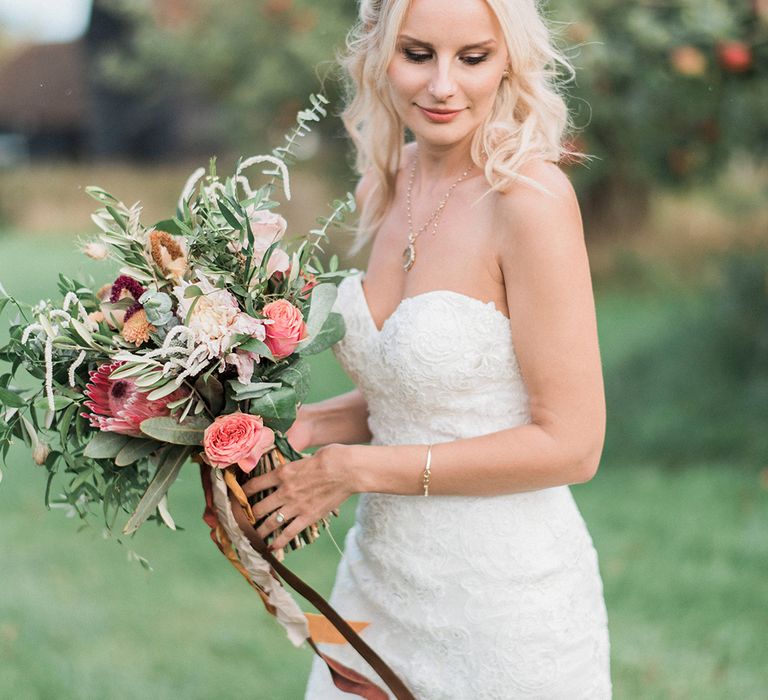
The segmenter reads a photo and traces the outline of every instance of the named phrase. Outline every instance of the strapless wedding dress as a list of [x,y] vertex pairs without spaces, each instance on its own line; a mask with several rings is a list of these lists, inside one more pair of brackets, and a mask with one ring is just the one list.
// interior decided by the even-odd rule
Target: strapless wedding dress
[[[487,497],[409,496],[369,493],[359,495],[355,524],[348,532],[330,602],[346,619],[370,622],[361,635],[403,680],[418,700],[504,700],[516,698],[599,700],[611,697],[607,619],[595,548],[568,486]],[[368,400],[372,444],[429,444],[477,436],[530,422],[528,398],[513,348],[509,319],[491,303],[448,290],[431,291],[404,299],[380,330],[376,329],[363,293],[361,272],[342,280],[334,309],[343,314],[347,329],[345,338],[333,348],[337,358]],[[335,688],[326,665],[315,656],[304,700],[340,700],[353,697]],[[383,682],[349,645],[320,644],[322,650],[386,688]]]

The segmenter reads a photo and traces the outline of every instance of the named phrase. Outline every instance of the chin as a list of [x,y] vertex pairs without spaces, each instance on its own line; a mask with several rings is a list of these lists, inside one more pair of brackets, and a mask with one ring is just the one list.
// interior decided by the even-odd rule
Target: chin
[[445,129],[444,127],[432,129],[421,129],[415,130],[409,127],[409,129],[417,139],[426,145],[443,146],[449,146],[463,142],[472,137],[475,131],[469,131],[465,129],[458,130],[454,129]]
[[419,112],[415,119],[403,120],[404,126],[419,140],[426,144],[438,146],[447,146],[465,141],[473,136],[480,124],[472,125],[468,128],[466,124],[434,124],[426,122]]

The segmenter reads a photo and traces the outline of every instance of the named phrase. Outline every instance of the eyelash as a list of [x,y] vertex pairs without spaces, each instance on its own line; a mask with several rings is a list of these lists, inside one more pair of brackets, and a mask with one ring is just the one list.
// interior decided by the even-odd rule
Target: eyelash
[[[417,52],[407,49],[403,49],[402,52],[406,59],[407,60],[416,63],[423,63],[432,57],[432,53],[421,52]],[[460,59],[469,65],[476,65],[486,60],[488,56],[486,53],[482,55],[469,56],[465,56]]]

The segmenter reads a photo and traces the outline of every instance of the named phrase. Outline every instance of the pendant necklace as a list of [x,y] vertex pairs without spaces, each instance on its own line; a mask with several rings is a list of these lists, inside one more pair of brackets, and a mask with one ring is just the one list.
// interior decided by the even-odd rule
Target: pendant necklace
[[411,168],[407,192],[408,241],[408,245],[403,251],[402,255],[403,261],[403,268],[406,272],[411,269],[415,261],[416,252],[414,244],[417,237],[432,224],[433,226],[433,235],[437,229],[437,225],[439,217],[455,187],[466,178],[474,166],[473,162],[458,179],[451,185],[435,210],[425,223],[415,232],[413,231],[411,198],[415,175],[416,165],[418,157],[418,151],[414,155],[413,163]]

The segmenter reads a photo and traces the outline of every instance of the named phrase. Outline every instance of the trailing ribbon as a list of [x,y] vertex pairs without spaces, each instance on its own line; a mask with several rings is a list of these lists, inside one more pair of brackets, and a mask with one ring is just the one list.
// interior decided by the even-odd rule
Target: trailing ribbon
[[276,559],[263,540],[258,536],[252,523],[255,519],[247,503],[242,504],[233,490],[228,490],[229,506],[227,510],[234,518],[239,529],[253,549],[271,567],[269,580],[254,581],[253,577],[240,560],[243,554],[241,546],[235,554],[231,534],[237,537],[237,533],[229,533],[218,517],[222,507],[217,502],[212,476],[221,480],[217,486],[223,485],[224,479],[219,471],[201,463],[201,478],[205,494],[206,506],[203,518],[211,529],[211,537],[221,551],[259,593],[266,608],[273,616],[280,617],[294,643],[303,633],[303,639],[326,664],[337,688],[369,700],[388,700],[387,693],[363,675],[341,663],[319,650],[310,631],[311,617],[306,615],[303,626],[294,614],[294,610],[282,594],[287,594],[280,582],[280,578],[316,607],[341,636],[352,645],[379,675],[398,700],[416,700],[403,682],[394,672],[359,636],[355,630],[323,597]]

